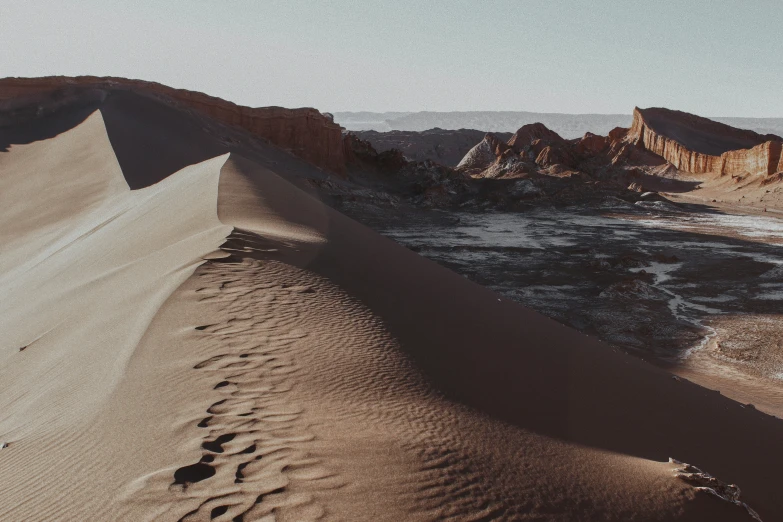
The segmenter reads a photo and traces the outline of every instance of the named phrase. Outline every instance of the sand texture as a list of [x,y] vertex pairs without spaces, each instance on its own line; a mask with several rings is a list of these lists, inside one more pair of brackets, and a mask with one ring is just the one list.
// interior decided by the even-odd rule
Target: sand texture
[[0,521],[189,521],[428,520],[480,521],[497,520],[783,520],[779,475],[783,465],[783,423],[602,344],[470,282],[336,212],[298,186],[297,176],[309,167],[293,156],[279,155],[271,145],[227,146],[218,126],[195,127],[188,115],[125,91],[100,97],[75,117],[70,109],[26,122],[27,131],[0,135],[6,150],[0,152],[0,486]]

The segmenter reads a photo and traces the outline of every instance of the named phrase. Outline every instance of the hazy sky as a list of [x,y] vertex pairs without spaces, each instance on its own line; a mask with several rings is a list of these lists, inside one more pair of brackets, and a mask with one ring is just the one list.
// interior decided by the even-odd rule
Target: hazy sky
[[312,106],[324,111],[513,110],[556,112],[630,113],[634,106],[665,106],[709,116],[783,117],[783,4],[779,0],[711,1],[480,1],[396,0],[392,1],[138,0],[128,1],[0,0],[0,76],[76,75],[87,74],[141,78],[205,92],[248,105]]

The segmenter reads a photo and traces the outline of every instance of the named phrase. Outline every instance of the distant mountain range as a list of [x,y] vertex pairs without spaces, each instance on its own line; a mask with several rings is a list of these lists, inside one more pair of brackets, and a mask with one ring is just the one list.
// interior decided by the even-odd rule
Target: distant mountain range
[[[453,130],[462,129],[476,129],[488,132],[514,132],[526,124],[540,122],[567,139],[582,137],[587,132],[603,135],[607,135],[610,130],[616,127],[630,127],[633,114],[574,114],[496,111],[435,112],[333,112],[335,122],[352,131],[373,130],[384,132],[393,130],[414,131],[422,131],[437,128]],[[753,130],[761,134],[783,134],[783,118],[712,117],[713,120],[736,127]]]

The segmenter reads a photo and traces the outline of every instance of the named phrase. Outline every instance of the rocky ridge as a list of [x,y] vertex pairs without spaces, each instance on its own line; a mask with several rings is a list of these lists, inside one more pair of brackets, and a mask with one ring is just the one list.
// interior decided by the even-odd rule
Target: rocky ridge
[[16,103],[28,103],[30,99],[59,92],[64,96],[70,91],[91,89],[126,90],[164,97],[178,104],[201,112],[222,123],[238,127],[266,140],[279,147],[285,149],[317,166],[341,175],[346,169],[342,132],[342,128],[334,122],[331,116],[312,108],[287,109],[280,107],[264,107],[254,108],[241,106],[225,100],[198,92],[173,88],[153,82],[112,77],[81,76],[77,77],[54,76],[34,78],[0,78],[0,101],[10,101]]

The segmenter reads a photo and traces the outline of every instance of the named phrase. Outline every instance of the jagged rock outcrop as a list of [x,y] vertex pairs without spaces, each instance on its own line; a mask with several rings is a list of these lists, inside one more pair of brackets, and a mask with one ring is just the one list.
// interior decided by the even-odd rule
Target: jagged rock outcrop
[[469,150],[457,166],[457,169],[468,171],[479,170],[483,170],[489,168],[498,158],[511,149],[509,145],[492,133],[487,133],[479,143]]
[[493,134],[487,134],[484,139],[469,151],[458,165],[457,169],[472,176],[493,178],[504,177],[518,177],[534,171],[537,166],[545,168],[557,165],[572,166],[576,161],[573,143],[564,139],[541,123],[536,123],[523,126],[505,143]]
[[225,100],[198,92],[172,88],[158,83],[120,78],[87,76],[71,77],[56,76],[33,78],[0,78],[0,100],[28,97],[68,90],[82,89],[130,90],[165,97],[185,107],[199,111],[225,124],[239,127],[276,145],[322,168],[338,173],[346,171],[342,130],[330,117],[312,108],[287,109],[280,107],[266,107],[254,108],[237,105]]
[[345,135],[343,139],[344,153],[346,164],[349,169],[358,169],[373,170],[384,173],[395,173],[407,165],[408,163],[402,152],[396,149],[391,149],[379,152],[374,147],[371,142],[362,139],[355,134],[351,132]]
[[621,140],[625,138],[630,129],[630,128],[617,127],[613,129],[608,133],[609,142],[613,142]]
[[635,107],[633,123],[625,140],[660,156],[680,170],[696,174],[709,173],[736,176],[773,174],[783,168],[781,153],[783,148],[783,138],[775,135],[761,135],[752,131],[739,129],[701,117],[682,112],[660,108],[640,109]]
[[[406,131],[392,131],[388,132],[366,131],[354,132],[359,138],[369,141],[378,153],[393,149],[399,150],[409,161],[421,161],[430,160],[446,166],[453,167],[457,166],[469,150],[484,138],[486,132],[472,129],[449,130],[434,128],[422,132]],[[506,141],[511,137],[511,133],[495,133],[499,140]]]
[[564,165],[568,166],[573,163],[574,159],[568,147],[564,146],[550,145],[546,145],[536,157],[535,161],[537,165],[544,167],[550,167],[556,165]]
[[344,155],[347,165],[356,165],[365,162],[372,162],[376,158],[378,153],[369,141],[360,138],[355,134],[351,132],[345,134],[343,139]]
[[536,123],[522,126],[507,143],[521,158],[531,160],[541,167],[550,167],[556,165],[573,166],[575,162],[573,143],[564,139],[558,134],[541,123]]
[[[769,206],[776,205],[776,194],[782,181],[783,161],[779,152],[782,140],[772,135],[761,136],[750,131],[729,128],[704,119],[680,113],[671,118],[667,110],[659,110],[662,116],[647,122],[639,111],[634,128],[615,127],[605,136],[588,132],[578,139],[565,139],[541,123],[523,126],[507,142],[494,133],[487,134],[466,153],[456,168],[447,175],[430,176],[432,165],[410,163],[402,168],[390,157],[390,168],[381,167],[381,155],[374,151],[371,144],[356,137],[346,136],[355,143],[346,149],[346,158],[372,157],[363,163],[365,170],[392,174],[383,178],[413,191],[417,202],[430,201],[470,204],[470,198],[464,194],[476,194],[500,208],[511,208],[528,198],[545,198],[562,203],[600,201],[608,208],[632,208],[634,203],[642,207],[658,210],[677,210],[660,197],[661,201],[651,201],[649,191],[664,193],[701,189],[710,182],[709,200],[731,193],[734,200],[746,204],[750,200]],[[712,175],[696,180],[679,172],[677,167],[665,158],[667,147],[674,147],[693,158],[706,158],[707,168],[717,165],[718,173],[742,172],[723,177]],[[752,144],[751,148],[727,150],[716,155],[708,153],[717,148],[735,147]],[[659,139],[665,149],[645,146],[645,139]],[[753,178],[743,175],[750,171],[764,173],[768,170],[782,171]],[[407,140],[416,140],[415,132],[400,133]],[[684,140],[694,148],[686,149],[676,138]],[[361,176],[360,169],[351,169],[352,175]],[[407,158],[395,151],[402,162]],[[670,134],[655,134],[665,129]],[[526,190],[534,186],[540,192]],[[525,190],[511,189],[518,186]]]
[[[575,166],[578,162],[575,145],[578,140],[566,140],[543,125],[532,133],[523,128],[518,131],[514,139],[515,150],[520,150],[520,156],[532,158],[539,167],[548,168],[557,166],[559,170],[567,170]],[[529,146],[524,146],[528,135],[533,138]]]
[[508,143],[515,151],[519,152],[537,140],[541,140],[542,143],[547,145],[557,143],[564,143],[565,141],[562,137],[555,132],[551,130],[541,123],[535,123],[522,126],[511,138]]
[[612,141],[610,137],[597,135],[590,132],[587,132],[577,143],[575,147],[576,153],[583,156],[594,156],[603,152],[607,149]]

